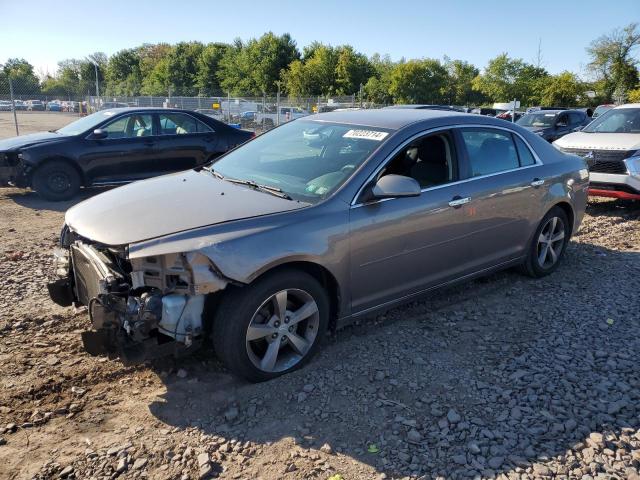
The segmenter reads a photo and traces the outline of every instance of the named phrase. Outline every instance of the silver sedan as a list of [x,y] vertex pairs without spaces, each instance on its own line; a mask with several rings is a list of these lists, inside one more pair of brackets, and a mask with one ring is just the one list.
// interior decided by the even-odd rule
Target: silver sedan
[[582,158],[563,154],[537,136],[520,127],[498,119],[445,111],[396,109],[344,111],[316,115],[289,122],[220,157],[210,166],[135,183],[96,196],[69,209],[54,263],[59,279],[48,286],[52,299],[61,305],[86,304],[92,327],[82,334],[86,351],[134,363],[163,355],[187,353],[211,338],[218,356],[231,371],[252,381],[263,381],[299,368],[315,354],[328,329],[413,299],[428,291],[513,266],[534,277],[546,276],[559,266],[571,234],[578,229],[586,206],[588,173]]

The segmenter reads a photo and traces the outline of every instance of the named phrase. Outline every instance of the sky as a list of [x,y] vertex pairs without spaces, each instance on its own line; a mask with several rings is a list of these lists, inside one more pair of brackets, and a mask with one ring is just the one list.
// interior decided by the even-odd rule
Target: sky
[[640,0],[539,0],[535,1],[507,0],[351,0],[321,0],[313,2],[303,0],[241,1],[110,0],[106,2],[66,0],[56,2],[37,0],[0,0],[0,63],[15,57],[24,58],[35,66],[37,73],[55,73],[58,61],[70,58],[80,58],[97,51],[109,54],[146,43],[190,41],[213,42],[230,42],[239,37],[245,40],[272,30],[275,34],[290,33],[300,49],[315,40],[333,45],[350,44],[368,56],[374,53],[389,54],[392,59],[429,57],[441,59],[445,56],[468,61],[481,68],[492,58],[503,52],[535,64],[540,44],[543,65],[551,74],[569,70],[584,75],[588,59],[585,49],[594,38],[635,21],[640,23]]

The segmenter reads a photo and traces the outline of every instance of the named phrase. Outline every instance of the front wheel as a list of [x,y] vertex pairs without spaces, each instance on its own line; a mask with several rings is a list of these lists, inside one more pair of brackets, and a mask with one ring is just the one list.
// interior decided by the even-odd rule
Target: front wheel
[[552,273],[558,266],[564,254],[569,238],[570,231],[568,219],[564,211],[558,207],[553,207],[545,216],[540,223],[535,233],[531,243],[527,257],[523,266],[524,272],[533,277],[541,277]]
[[249,286],[233,289],[225,293],[215,315],[212,335],[215,351],[226,367],[234,373],[250,381],[257,382],[268,380],[300,368],[316,353],[327,329],[329,318],[329,301],[326,291],[317,280],[304,272],[294,271],[281,271],[264,277]]
[[38,194],[47,200],[56,201],[68,200],[74,196],[80,189],[81,179],[76,169],[68,163],[61,161],[50,161],[37,169],[33,175],[32,186]]

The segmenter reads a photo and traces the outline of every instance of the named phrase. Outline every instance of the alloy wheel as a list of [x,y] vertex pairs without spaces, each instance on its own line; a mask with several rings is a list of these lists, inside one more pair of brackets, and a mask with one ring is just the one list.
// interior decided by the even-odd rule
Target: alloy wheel
[[254,366],[265,372],[281,372],[294,366],[306,356],[314,344],[318,333],[319,319],[319,311],[318,306],[313,298],[308,292],[298,289],[288,289],[279,291],[264,301],[252,317],[246,332],[246,348],[249,357]]
[[558,217],[551,217],[544,226],[541,231],[538,239],[537,250],[537,261],[539,266],[545,269],[551,268],[558,260],[564,246],[565,232],[565,226],[563,220]]

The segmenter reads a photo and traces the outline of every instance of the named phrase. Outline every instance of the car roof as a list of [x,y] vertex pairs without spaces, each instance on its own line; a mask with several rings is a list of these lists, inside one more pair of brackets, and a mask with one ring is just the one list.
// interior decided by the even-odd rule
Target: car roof
[[304,117],[300,120],[319,122],[327,122],[367,126],[395,130],[400,129],[414,123],[426,121],[431,121],[435,124],[447,123],[442,120],[455,120],[450,123],[459,123],[460,117],[472,119],[476,123],[481,117],[452,110],[420,109],[405,108],[400,108],[396,109],[368,109],[337,111],[315,114],[311,116]]
[[628,103],[630,104],[625,104],[614,107],[615,109],[634,108],[640,108],[640,103]]

